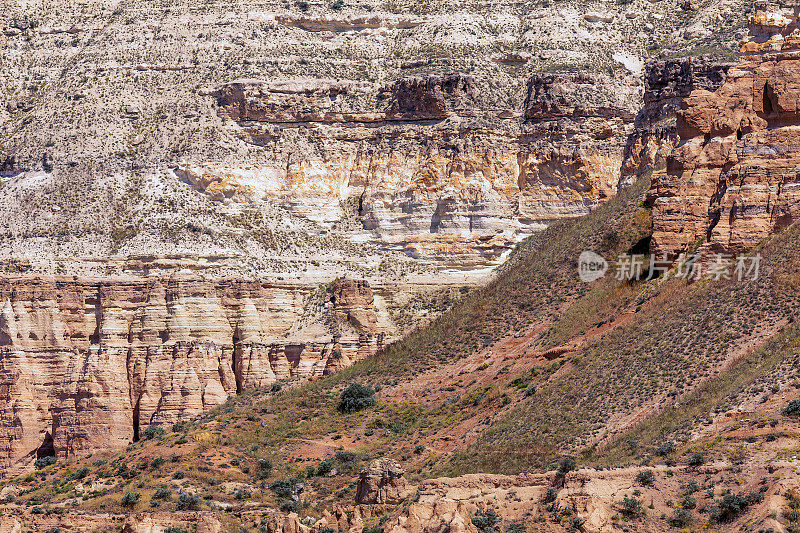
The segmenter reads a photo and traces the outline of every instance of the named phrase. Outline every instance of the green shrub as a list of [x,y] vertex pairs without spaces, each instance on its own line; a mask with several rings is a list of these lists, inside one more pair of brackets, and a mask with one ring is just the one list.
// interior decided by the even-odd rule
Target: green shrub
[[256,474],[256,479],[263,479],[268,478],[271,474],[273,470],[273,466],[271,462],[267,459],[258,459],[258,470]]
[[575,469],[577,465],[575,459],[571,457],[563,457],[559,462],[558,473],[565,474]]
[[471,519],[472,524],[480,531],[487,533],[492,533],[497,525],[501,520],[500,516],[494,509],[488,508],[490,509],[483,510],[479,509]]
[[289,480],[277,480],[270,485],[271,490],[277,495],[281,497],[288,497],[292,495],[293,491],[293,483]]
[[656,448],[655,453],[658,456],[665,456],[675,451],[675,444],[671,441],[667,441]]
[[121,505],[125,507],[132,507],[136,505],[139,501],[141,497],[140,493],[132,492],[128,492],[122,497],[121,501]]
[[631,519],[643,516],[645,512],[641,502],[637,499],[626,496],[621,503],[618,504],[618,511],[625,517]]
[[149,440],[156,438],[160,438],[166,433],[163,429],[155,425],[151,425],[147,427],[142,431],[142,438]]
[[316,469],[316,476],[324,476],[330,473],[333,468],[333,463],[329,460],[325,460],[320,462]]
[[151,498],[158,500],[162,500],[167,501],[171,500],[172,495],[171,490],[165,487],[160,487],[162,488],[157,489]]
[[687,527],[691,524],[693,520],[691,514],[687,510],[679,508],[675,510],[673,515],[669,521],[670,525],[677,528],[683,528]]
[[198,496],[194,495],[181,494],[176,505],[176,510],[182,511],[187,510],[197,510],[201,507],[202,501]]
[[655,476],[653,470],[645,470],[638,473],[635,478],[636,483],[641,486],[652,486],[655,480]]
[[765,496],[761,493],[757,492],[752,492],[746,495],[729,493],[724,495],[721,499],[716,501],[716,506],[711,509],[711,517],[713,521],[720,522],[728,521],[734,518],[749,507],[751,505],[761,502]]
[[690,495],[686,493],[683,497],[681,501],[681,508],[689,510],[696,508],[696,499]]
[[521,522],[512,522],[505,528],[505,533],[524,533],[526,530],[525,524]]
[[362,529],[362,533],[383,533],[383,528],[379,527],[380,526],[377,526],[373,527],[363,527]]
[[691,466],[698,466],[702,465],[706,462],[706,458],[704,454],[700,453],[694,453],[689,457],[688,464]]
[[290,500],[284,500],[280,506],[280,510],[287,513],[294,512],[299,512],[299,506],[297,502]]
[[165,530],[165,533],[188,533],[188,531],[184,528],[174,527],[170,527]]
[[788,403],[786,407],[782,410],[782,414],[788,416],[800,416],[800,399],[794,399]]
[[58,461],[55,456],[46,456],[37,459],[34,464],[36,469],[41,469],[54,464]]
[[90,472],[89,468],[83,467],[73,472],[72,472],[65,477],[67,481],[77,480],[85,478]]
[[341,396],[338,408],[342,413],[352,413],[373,406],[376,402],[375,394],[374,390],[370,387],[355,383],[344,390]]

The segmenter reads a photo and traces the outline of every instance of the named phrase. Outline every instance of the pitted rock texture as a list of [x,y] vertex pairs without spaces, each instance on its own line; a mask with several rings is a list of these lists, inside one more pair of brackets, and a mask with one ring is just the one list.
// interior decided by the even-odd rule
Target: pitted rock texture
[[357,504],[395,504],[401,502],[410,492],[407,482],[404,476],[405,470],[394,459],[378,459],[372,461],[359,475],[355,499]]
[[800,62],[797,58],[800,43],[796,7],[793,13],[758,13],[752,17],[752,38],[742,45],[742,62],[729,70],[726,82],[715,92],[700,89],[694,91],[682,102],[677,125],[680,142],[669,159],[666,173],[654,176],[652,197],[654,226],[652,249],[658,253],[677,254],[698,243],[708,252],[737,253],[744,251],[796,220],[800,213],[800,181],[796,170],[800,160],[798,129],[800,118],[797,102],[800,95]]
[[371,288],[366,283],[343,280],[333,283],[332,298],[315,317],[304,317],[305,303],[312,290],[307,287],[237,280],[206,281],[189,279],[98,280],[7,278],[0,285],[0,471],[13,472],[43,455],[75,456],[101,449],[124,447],[151,424],[162,425],[190,418],[220,404],[238,392],[295,377],[312,377],[330,373],[375,353],[383,346],[385,333],[376,319]]
[[233,120],[231,131],[248,143],[278,152],[300,126],[316,139],[314,152],[303,157],[292,153],[271,165],[243,168],[224,167],[213,163],[179,166],[178,175],[219,201],[257,202],[291,198],[293,211],[326,224],[339,224],[351,204],[359,226],[351,231],[351,239],[371,242],[383,249],[397,251],[415,259],[463,269],[484,267],[496,263],[521,238],[557,219],[583,214],[616,191],[626,137],[631,131],[639,85],[601,76],[559,75],[532,78],[523,107],[524,124],[519,122],[520,114],[514,107],[496,108],[478,89],[474,77],[453,72],[445,75],[410,76],[382,86],[349,81],[313,81],[273,82],[243,79],[212,89],[220,116]]
[[[682,12],[679,0],[625,3],[565,1],[556,8],[542,3],[521,7],[518,2],[442,1],[285,2],[281,0],[121,2],[117,5],[54,0],[46,3],[12,2],[0,14],[0,228],[0,270],[13,271],[20,264],[41,275],[147,274],[128,270],[133,258],[170,256],[209,275],[261,279],[281,276],[326,283],[340,275],[369,279],[477,282],[521,239],[557,219],[583,214],[615,191],[629,121],[641,105],[641,65],[668,42],[672,53],[686,54],[698,45],[722,54],[741,36],[750,0],[705,1],[696,11]],[[561,90],[578,92],[586,116],[524,116],[528,81],[542,73],[574,72],[559,79]],[[596,101],[613,100],[624,114],[613,118],[593,110]],[[588,83],[569,81],[582,76],[597,81],[594,92]]]
[[713,60],[706,57],[696,57],[683,59],[650,61],[645,66],[644,79],[645,83],[644,98],[644,105],[637,115],[635,121],[635,128],[627,142],[620,180],[620,186],[628,185],[645,172],[653,169],[657,172],[661,172],[678,141],[676,123],[681,101],[694,90],[701,89],[713,92],[726,80],[728,70],[736,63]]

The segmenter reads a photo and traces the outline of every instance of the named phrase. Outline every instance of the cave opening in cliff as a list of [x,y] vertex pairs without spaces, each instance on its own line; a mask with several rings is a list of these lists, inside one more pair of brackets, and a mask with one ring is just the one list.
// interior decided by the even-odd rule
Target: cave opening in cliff
[[55,455],[54,442],[51,433],[47,432],[44,438],[42,443],[36,451],[36,458],[39,459],[45,457],[54,457]]
[[140,439],[139,430],[140,408],[140,399],[137,399],[135,406],[133,410],[133,442],[138,442]]
[[763,89],[763,100],[762,107],[764,114],[771,115],[774,111],[772,100],[770,96],[769,86],[766,82]]

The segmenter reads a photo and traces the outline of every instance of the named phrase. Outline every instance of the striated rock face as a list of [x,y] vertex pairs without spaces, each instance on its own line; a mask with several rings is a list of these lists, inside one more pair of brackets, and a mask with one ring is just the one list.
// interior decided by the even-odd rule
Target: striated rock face
[[742,63],[728,70],[727,80],[714,92],[701,89],[695,90],[682,102],[677,125],[680,142],[669,159],[666,173],[656,176],[653,183],[654,251],[674,254],[684,250],[692,243],[701,242],[704,250],[729,253],[741,252],[796,220],[800,211],[800,179],[797,172],[800,156],[798,128],[800,119],[797,102],[800,95],[800,42],[796,9],[794,13],[776,14],[758,13],[751,18],[752,38],[742,45]]
[[406,480],[403,476],[405,472],[397,461],[390,459],[379,459],[373,461],[360,473],[356,493],[356,504],[390,504],[399,503],[409,492]]
[[230,395],[292,377],[310,377],[326,374],[375,353],[384,344],[384,334],[376,319],[370,287],[362,281],[339,280],[332,285],[332,298],[314,318],[303,317],[310,288],[251,281],[221,280],[212,282],[186,279],[100,280],[19,278],[0,280],[0,470],[10,473],[43,455],[73,456],[97,449],[124,447],[149,425],[171,423],[194,416],[225,401]]
[[704,57],[684,58],[686,59],[652,61],[646,64],[644,78],[645,84],[644,105],[637,115],[635,122],[635,130],[628,140],[621,172],[620,185],[624,186],[633,182],[637,176],[650,169],[661,170],[678,141],[676,123],[681,101],[694,90],[701,89],[713,92],[725,81],[728,71],[735,63],[715,61]]
[[[529,82],[523,107],[524,125],[515,106],[498,109],[479,92],[472,76],[454,73],[405,77],[381,86],[349,81],[276,81],[240,80],[218,86],[208,93],[215,97],[220,116],[231,119],[230,131],[248,143],[278,153],[275,164],[235,168],[215,163],[180,165],[178,174],[217,200],[289,202],[293,211],[321,223],[335,226],[353,214],[358,225],[350,229],[349,238],[359,242],[371,242],[386,250],[399,251],[412,258],[466,270],[494,265],[519,239],[557,219],[583,214],[616,191],[626,136],[630,133],[634,113],[628,109],[638,97],[638,87],[600,76],[536,76]],[[300,132],[315,140],[313,150],[285,153],[285,147]]]

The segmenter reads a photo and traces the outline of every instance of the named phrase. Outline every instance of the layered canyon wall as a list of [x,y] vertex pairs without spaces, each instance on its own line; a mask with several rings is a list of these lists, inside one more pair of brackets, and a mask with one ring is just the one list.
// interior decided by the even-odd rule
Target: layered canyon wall
[[674,255],[699,246],[702,252],[733,254],[741,253],[797,220],[800,198],[798,127],[800,123],[798,108],[800,71],[798,25],[798,9],[768,12],[766,3],[758,2],[759,11],[751,18],[751,37],[742,43],[742,62],[728,70],[726,81],[715,91],[699,88],[682,101],[677,123],[679,143],[668,160],[666,172],[655,174],[652,189],[654,230],[651,248],[654,252]]
[[190,418],[222,403],[236,393],[295,377],[306,378],[330,373],[375,353],[385,342],[385,331],[377,320],[371,288],[364,281],[338,280],[324,293],[297,285],[236,280],[160,279],[116,280],[5,278],[0,285],[0,472],[10,473],[29,466],[40,455],[74,456],[98,449],[124,447],[151,424],[163,425]]
[[[354,81],[314,80],[274,81],[242,80],[226,83],[209,91],[233,135],[276,155],[274,164],[230,167],[213,163],[179,166],[177,174],[217,200],[282,202],[301,215],[323,224],[334,224],[351,215],[357,224],[348,234],[356,242],[368,241],[382,249],[395,250],[416,259],[463,270],[493,266],[519,239],[561,218],[581,215],[616,192],[626,139],[632,129],[634,112],[630,109],[638,94],[638,85],[599,75],[536,75],[528,81],[525,101],[497,109],[480,93],[473,76],[454,73],[401,78],[386,86]],[[301,149],[293,137],[306,134],[314,149]]]

